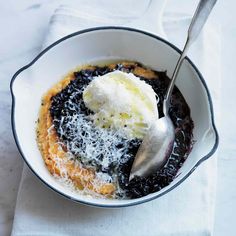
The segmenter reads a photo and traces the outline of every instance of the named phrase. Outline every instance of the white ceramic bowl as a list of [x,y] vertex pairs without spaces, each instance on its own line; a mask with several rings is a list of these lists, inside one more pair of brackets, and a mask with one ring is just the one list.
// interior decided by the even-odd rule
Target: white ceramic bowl
[[24,160],[35,175],[50,188],[69,199],[90,205],[102,207],[123,207],[142,203],[159,197],[169,192],[185,180],[197,167],[201,163],[212,155],[215,151],[218,145],[218,135],[214,123],[214,118],[211,98],[205,82],[200,73],[194,65],[189,59],[185,60],[183,64],[176,84],[184,96],[191,109],[191,116],[194,122],[194,128],[193,132],[195,143],[189,156],[179,171],[177,176],[171,184],[159,191],[137,199],[127,200],[95,199],[91,197],[77,194],[64,187],[56,180],[52,177],[45,166],[36,142],[35,121],[37,120],[42,96],[50,87],[58,81],[66,74],[78,65],[104,60],[115,59],[125,59],[137,61],[156,70],[167,70],[168,76],[171,76],[177,60],[179,56],[180,50],[168,42],[154,35],[141,31],[129,28],[117,27],[100,27],[77,32],[67,36],[51,45],[43,51],[29,64],[17,71],[13,77],[11,83],[12,101],[12,128],[18,148]]

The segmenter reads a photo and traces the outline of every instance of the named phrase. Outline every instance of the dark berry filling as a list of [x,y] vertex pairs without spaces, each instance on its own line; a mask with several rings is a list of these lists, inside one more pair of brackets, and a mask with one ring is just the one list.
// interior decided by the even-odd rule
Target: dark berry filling
[[[150,176],[145,178],[135,177],[130,183],[128,180],[133,161],[141,141],[136,139],[123,141],[128,143],[128,147],[124,155],[126,155],[124,163],[112,163],[108,168],[104,168],[96,162],[90,163],[93,166],[99,171],[112,175],[115,171],[118,176],[119,187],[124,191],[126,197],[131,198],[138,198],[157,191],[168,185],[175,177],[178,171],[186,159],[192,147],[192,140],[193,122],[190,116],[190,110],[184,98],[178,88],[175,86],[171,100],[171,105],[169,113],[175,127],[175,139],[173,151],[166,164],[161,170]],[[62,133],[60,127],[62,119],[65,125],[66,123],[66,117],[75,115],[79,112],[87,116],[92,112],[86,108],[82,98],[82,91],[95,76],[103,75],[114,70],[119,70],[130,73],[135,73],[137,67],[146,69],[140,63],[120,63],[112,66],[97,66],[91,69],[84,69],[74,73],[74,79],[60,92],[51,98],[52,101],[50,111],[55,129],[61,141],[67,143],[75,139],[75,133],[65,126]],[[163,116],[162,109],[163,99],[169,83],[169,79],[165,72],[151,71],[155,74],[154,78],[147,79],[144,74],[135,74],[150,85],[159,96],[158,108],[160,117]],[[73,110],[68,101],[69,99],[74,103],[78,104],[77,108],[73,107]],[[82,140],[78,139],[76,145],[82,145]],[[118,143],[117,148],[122,148],[122,143]],[[72,153],[77,157],[79,153]]]

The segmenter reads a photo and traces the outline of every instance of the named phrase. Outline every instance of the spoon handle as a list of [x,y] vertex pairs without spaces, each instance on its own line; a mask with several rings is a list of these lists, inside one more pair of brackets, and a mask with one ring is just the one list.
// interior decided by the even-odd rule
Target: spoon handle
[[163,104],[163,109],[164,115],[168,115],[169,105],[170,101],[170,97],[172,93],[173,89],[178,73],[183,61],[185,58],[188,50],[190,46],[195,40],[201,31],[209,15],[217,0],[200,0],[200,1],[192,19],[191,23],[188,30],[188,34],[186,42],[184,48],[173,73],[172,78],[167,91]]

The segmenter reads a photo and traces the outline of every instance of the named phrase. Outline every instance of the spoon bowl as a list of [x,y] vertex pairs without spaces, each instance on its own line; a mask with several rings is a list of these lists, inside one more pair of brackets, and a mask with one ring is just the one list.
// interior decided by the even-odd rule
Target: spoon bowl
[[[134,176],[141,176],[146,177],[150,173],[155,172],[155,170],[159,168],[164,166],[168,158],[172,151],[175,135],[175,130],[173,124],[171,120],[168,116],[164,116],[153,123],[150,128],[148,132],[140,146],[137,154],[136,154],[139,158],[135,159],[133,164],[131,173],[129,179],[130,180],[134,178]],[[158,158],[162,156],[164,158]]]

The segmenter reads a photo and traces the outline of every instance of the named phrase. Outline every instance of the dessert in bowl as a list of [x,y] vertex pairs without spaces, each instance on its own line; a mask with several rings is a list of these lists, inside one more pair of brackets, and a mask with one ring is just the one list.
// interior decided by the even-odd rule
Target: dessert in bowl
[[[108,27],[92,29],[75,33],[58,41],[46,49],[31,63],[17,72],[13,78],[11,85],[13,97],[13,129],[18,146],[26,162],[37,176],[52,189],[73,200],[97,206],[116,207],[138,204],[158,197],[169,191],[179,184],[204,160],[213,154],[218,144],[218,136],[214,125],[212,105],[209,93],[202,77],[194,65],[187,59],[182,67],[172,99],[170,114],[176,129],[176,135],[175,144],[171,155],[166,165],[158,172],[146,178],[135,178],[130,182],[128,181],[129,173],[134,157],[142,138],[153,120],[162,116],[160,109],[168,82],[179,54],[179,50],[162,39],[144,32],[127,28]],[[35,131],[37,126],[37,136]]]

